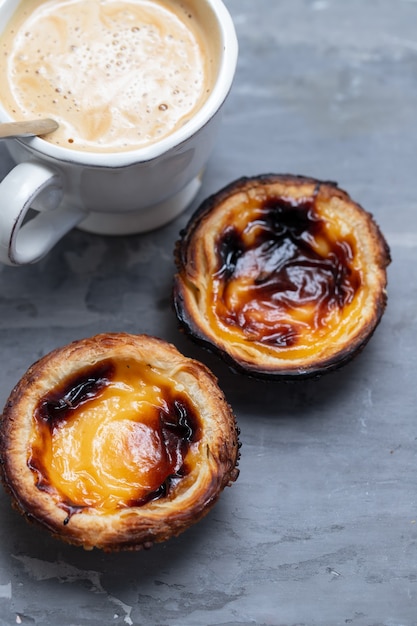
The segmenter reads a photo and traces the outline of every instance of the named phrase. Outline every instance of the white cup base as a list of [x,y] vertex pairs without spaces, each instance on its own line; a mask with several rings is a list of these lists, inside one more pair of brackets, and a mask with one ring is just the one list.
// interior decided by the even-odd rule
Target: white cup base
[[196,196],[201,186],[202,180],[202,175],[201,173],[196,177],[181,190],[171,197],[162,202],[141,210],[124,213],[88,213],[87,217],[77,225],[78,229],[88,232],[101,235],[112,235],[119,236],[151,231],[160,227],[168,223],[177,217],[186,209]]

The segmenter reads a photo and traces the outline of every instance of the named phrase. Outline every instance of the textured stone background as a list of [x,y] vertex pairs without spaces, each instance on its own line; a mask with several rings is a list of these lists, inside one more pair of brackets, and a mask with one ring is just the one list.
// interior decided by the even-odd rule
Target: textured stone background
[[[0,493],[0,623],[72,626],[132,625],[139,626],[246,626],[250,625],[299,626],[414,626],[417,622],[417,455],[416,387],[417,107],[417,2],[412,0],[225,0],[235,21],[240,43],[240,59],[234,87],[225,108],[223,130],[207,170],[201,193],[187,213],[156,233],[112,239],[74,231],[38,265],[21,268],[0,267],[1,405],[28,365],[54,347],[103,330],[152,333],[174,342],[181,351],[206,362],[215,372],[239,420],[242,433],[241,477],[205,520],[177,539],[143,553],[110,555],[66,547],[26,524],[10,507],[8,497]],[[391,247],[393,262],[389,270],[389,306],[380,326],[363,354],[339,372],[322,379],[290,385],[248,381],[193,345],[179,333],[169,300],[173,270],[172,250],[179,231],[201,199],[238,177],[268,172],[288,172],[335,180],[375,216]],[[0,148],[0,175],[11,167],[3,144]]]

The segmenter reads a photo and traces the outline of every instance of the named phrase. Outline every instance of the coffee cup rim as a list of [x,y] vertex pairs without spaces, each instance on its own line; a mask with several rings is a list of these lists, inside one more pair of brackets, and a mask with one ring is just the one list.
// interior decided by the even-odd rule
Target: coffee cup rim
[[[211,92],[206,101],[196,114],[183,126],[159,141],[147,146],[130,150],[111,152],[98,152],[83,150],[78,151],[74,149],[55,145],[40,137],[18,138],[13,140],[29,148],[32,153],[38,154],[40,158],[86,166],[114,168],[125,167],[136,163],[152,161],[173,150],[195,135],[198,131],[204,127],[222,106],[227,97],[232,85],[236,69],[238,57],[238,42],[235,28],[231,15],[222,0],[206,0],[212,8],[219,27],[220,43],[222,51],[219,66],[218,76]],[[12,117],[5,111],[0,102],[0,110],[3,121],[13,121]]]

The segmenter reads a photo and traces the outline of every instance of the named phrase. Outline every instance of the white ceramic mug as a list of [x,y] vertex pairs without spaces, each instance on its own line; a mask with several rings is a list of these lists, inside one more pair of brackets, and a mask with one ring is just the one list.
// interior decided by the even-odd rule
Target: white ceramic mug
[[[216,26],[220,50],[218,75],[209,97],[190,121],[167,137],[149,146],[125,152],[84,152],[57,146],[38,137],[6,140],[8,149],[16,164],[0,184],[0,262],[10,265],[20,265],[37,262],[73,227],[100,234],[118,235],[149,231],[163,225],[178,216],[193,199],[200,187],[202,172],[212,150],[221,118],[222,106],[230,90],[236,69],[238,48],[235,30],[230,14],[221,0],[197,0],[206,6],[213,16],[210,27]],[[0,29],[1,33],[20,0],[4,0],[0,5]],[[2,106],[0,94],[0,122],[13,121]],[[28,215],[29,208],[36,210]]]

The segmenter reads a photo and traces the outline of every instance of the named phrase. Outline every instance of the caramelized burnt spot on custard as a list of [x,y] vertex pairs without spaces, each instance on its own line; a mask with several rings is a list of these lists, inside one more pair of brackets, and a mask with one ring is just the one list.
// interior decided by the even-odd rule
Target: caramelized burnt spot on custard
[[107,513],[129,507],[139,507],[153,500],[171,497],[176,485],[188,474],[187,455],[190,449],[202,437],[199,420],[189,398],[149,365],[126,358],[105,360],[82,370],[40,399],[35,412],[28,464],[33,473],[36,487],[56,497],[58,504],[68,515],[63,524],[68,523],[72,515],[93,508],[97,512]]
[[248,340],[280,348],[290,347],[302,340],[304,334],[327,328],[332,319],[337,318],[345,306],[351,304],[361,284],[361,272],[353,266],[354,243],[351,237],[333,240],[327,235],[325,222],[316,212],[314,199],[301,199],[297,201],[282,197],[271,197],[252,207],[243,229],[230,224],[219,234],[215,244],[217,263],[212,286],[212,312],[223,326],[238,329]]

